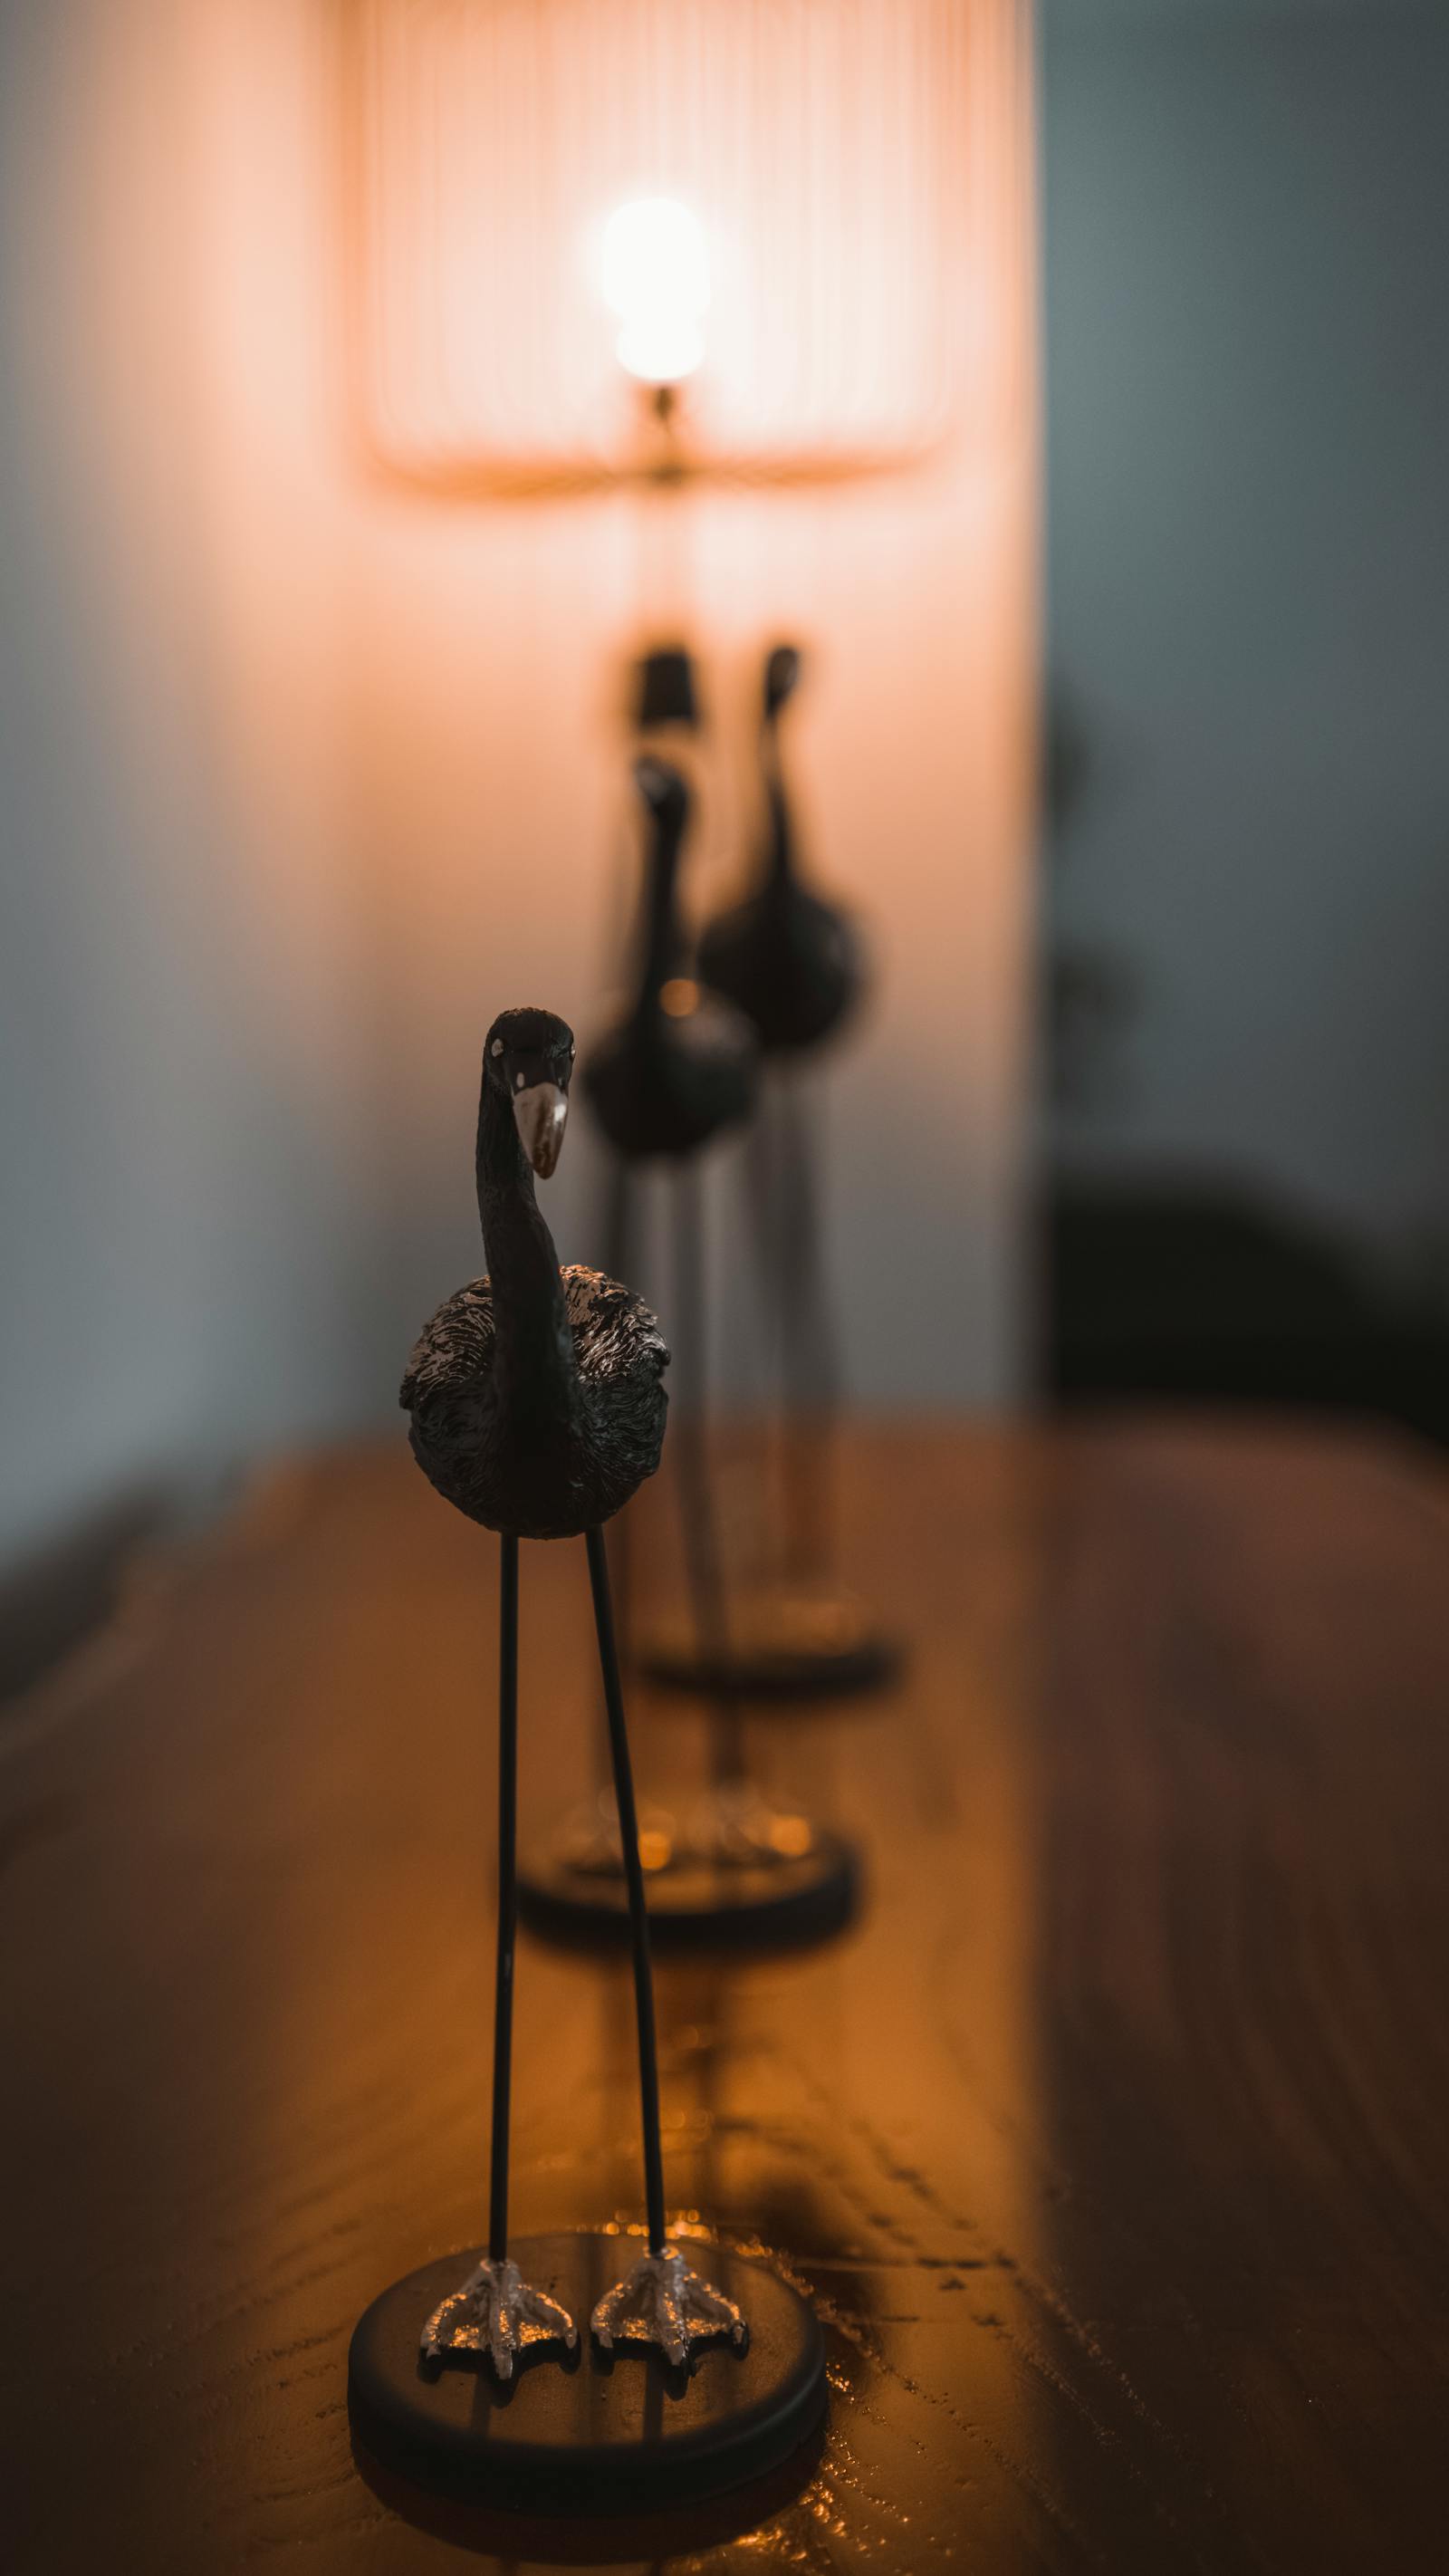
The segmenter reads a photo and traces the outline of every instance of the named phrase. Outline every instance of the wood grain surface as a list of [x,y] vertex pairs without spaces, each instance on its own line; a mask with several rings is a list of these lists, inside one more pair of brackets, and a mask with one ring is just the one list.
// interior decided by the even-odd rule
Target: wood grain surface
[[[777,1962],[672,1964],[659,1973],[669,2198],[681,2218],[776,2256],[816,2297],[830,2336],[833,2424],[803,2493],[665,2532],[612,2535],[632,2564],[805,2570],[1418,2571],[1443,2567],[1449,2374],[1449,1799],[1449,1510],[1441,1471],[1409,1448],[1300,1431],[1143,1425],[1061,1434],[856,1433],[846,1454],[846,1545],[855,1574],[911,1637],[911,1667],[892,1698],[750,1723],[757,1764],[865,1842],[871,1883],[860,1926],[825,1950]],[[281,2568],[355,2576],[608,2555],[608,2537],[441,2525],[354,2461],[345,2404],[345,2346],[358,2311],[394,2276],[480,2234],[487,2112],[495,1543],[452,1516],[394,1451],[326,1459],[274,1478],[220,1541],[136,1588],[115,1628],[11,1715],[2,1742],[4,2564],[20,2576]],[[519,2231],[638,2221],[641,2195],[624,1963],[528,1948],[519,1963],[515,2218]],[[522,1729],[526,1820],[553,1812],[597,1778],[599,1727],[581,1546],[524,1549]],[[636,1757],[645,1798],[686,1800],[704,1759],[694,1712],[635,1694]],[[662,1596],[673,1582],[665,1495],[650,1495],[639,1564]],[[747,1527],[753,1487],[736,1464],[729,1511]]]

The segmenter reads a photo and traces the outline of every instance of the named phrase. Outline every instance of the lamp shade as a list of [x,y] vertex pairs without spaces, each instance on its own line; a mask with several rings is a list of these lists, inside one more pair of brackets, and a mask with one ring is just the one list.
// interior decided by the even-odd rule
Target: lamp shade
[[749,475],[833,474],[910,460],[970,423],[983,285],[996,260],[1001,154],[1019,147],[1026,39],[1022,0],[354,0],[346,15],[356,291],[356,382],[368,446],[389,468],[430,481],[609,475],[635,451],[639,380],[688,384],[689,443],[696,460]]

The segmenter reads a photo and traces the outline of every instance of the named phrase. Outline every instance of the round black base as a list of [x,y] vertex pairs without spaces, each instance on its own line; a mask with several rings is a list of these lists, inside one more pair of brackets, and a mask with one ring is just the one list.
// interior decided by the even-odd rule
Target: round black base
[[635,1660],[643,1673],[660,1687],[697,1696],[745,1696],[798,1701],[864,1694],[888,1686],[900,1669],[900,1647],[869,1624],[859,1605],[846,1596],[772,1591],[731,1605],[729,1647],[711,1654],[700,1647],[694,1626],[685,1619],[664,1623],[641,1636]]
[[672,2367],[657,2349],[620,2346],[608,2355],[588,2337],[593,2304],[624,2274],[643,2249],[639,2240],[623,2236],[567,2235],[518,2239],[509,2250],[528,2281],[560,2300],[580,2326],[580,2348],[570,2355],[556,2344],[537,2344],[502,2385],[486,2362],[460,2357],[425,2365],[419,2356],[420,2327],[441,2298],[459,2285],[479,2258],[469,2251],[428,2263],[382,2293],[358,2322],[349,2353],[349,2409],[356,2437],[384,2467],[430,2487],[527,2514],[640,2513],[700,2500],[766,2476],[805,2444],[823,2420],[826,2401],[824,2342],[815,2312],[776,2272],[715,2247],[700,2247],[696,2266],[745,2311],[751,2340],[742,2354],[726,2340],[700,2347],[688,2372]]
[[[811,1946],[839,1934],[853,1918],[859,1899],[860,1871],[855,1847],[830,1833],[817,1832],[809,1852],[797,1858],[717,1861],[685,1857],[649,1875],[646,1883],[651,1942],[660,1953],[717,1950],[764,1953]],[[565,1841],[524,1854],[517,1882],[521,1920],[539,1937],[571,1947],[597,1948],[601,1940],[628,1943],[627,1890],[621,1875],[578,1867]]]

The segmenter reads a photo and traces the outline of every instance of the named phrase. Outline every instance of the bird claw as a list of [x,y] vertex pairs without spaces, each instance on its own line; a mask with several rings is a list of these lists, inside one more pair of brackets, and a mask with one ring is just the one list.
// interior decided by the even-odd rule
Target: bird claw
[[511,2380],[517,2354],[544,2340],[559,2339],[571,2350],[577,2345],[577,2326],[558,2302],[524,2281],[516,2264],[507,2258],[497,2261],[483,2259],[459,2290],[446,2297],[429,2317],[420,2335],[423,2360],[438,2361],[453,2353],[486,2355],[500,2381]]
[[660,2253],[645,2255],[619,2283],[598,2301],[591,2319],[592,2333],[606,2350],[611,2350],[615,2340],[658,2343],[672,2364],[687,2366],[694,2344],[726,2334],[741,2352],[748,2341],[748,2326],[740,2309],[689,2267],[677,2246]]

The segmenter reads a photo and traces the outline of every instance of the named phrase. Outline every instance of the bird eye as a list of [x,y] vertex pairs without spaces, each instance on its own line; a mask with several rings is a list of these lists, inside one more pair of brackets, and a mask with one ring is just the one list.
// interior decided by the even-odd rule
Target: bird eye
[[492,1045],[491,1054],[496,1058],[503,1053],[504,1043],[501,1038],[495,1038]]

